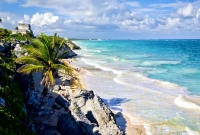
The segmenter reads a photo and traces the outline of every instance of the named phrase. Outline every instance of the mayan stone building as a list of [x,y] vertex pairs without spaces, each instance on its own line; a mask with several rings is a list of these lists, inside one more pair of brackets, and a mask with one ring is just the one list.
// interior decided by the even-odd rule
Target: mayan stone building
[[33,33],[31,29],[31,25],[30,24],[22,23],[18,23],[18,29],[17,30],[13,30],[12,33],[13,34],[19,33],[24,34],[26,34],[27,31],[31,33],[32,33],[33,36]]

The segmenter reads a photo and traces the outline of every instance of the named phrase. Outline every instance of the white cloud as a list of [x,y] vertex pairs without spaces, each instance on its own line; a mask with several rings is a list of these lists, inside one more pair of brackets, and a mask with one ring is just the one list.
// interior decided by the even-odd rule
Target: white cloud
[[11,21],[11,17],[8,16],[6,19],[7,21]]
[[126,2],[124,3],[132,7],[140,7],[140,3],[138,2]]
[[26,22],[30,20],[30,19],[29,15],[24,14],[24,19]]
[[178,2],[171,3],[167,3],[153,4],[149,5],[150,7],[161,8],[175,8],[176,9],[184,6],[188,4],[189,3],[185,3],[181,1],[176,1]]
[[16,25],[16,21],[20,19],[21,18],[12,13],[6,12],[0,12],[0,17],[2,20],[1,27],[9,29],[11,29],[11,30],[15,28],[17,24]]
[[190,17],[194,16],[194,9],[193,11],[194,7],[191,5],[193,4],[189,4],[185,7],[181,8],[179,8],[177,12],[178,14],[183,16],[184,17]]
[[[197,0],[193,2],[185,2],[179,1],[171,3],[152,4],[148,6],[143,6],[138,2],[128,2],[116,0],[81,0],[50,0],[46,1],[42,0],[26,0],[26,2],[20,6],[27,7],[39,7],[51,11],[46,13],[36,13],[29,19],[24,16],[24,20],[30,20],[30,23],[39,31],[52,31],[52,29],[56,31],[60,31],[64,32],[71,31],[87,33],[98,32],[107,32],[112,31],[119,32],[123,31],[124,32],[129,31],[131,32],[160,31],[160,32],[165,31],[180,30],[186,30],[191,29],[195,30],[199,29],[200,25],[199,21],[200,11],[200,0]],[[61,15],[61,17],[56,16],[52,13],[50,12],[56,11],[56,13]]]
[[18,1],[19,0],[4,0],[5,2],[10,3],[14,3]]
[[42,14],[38,13],[34,14],[31,19],[31,24],[33,25],[43,27],[41,26],[53,24],[60,18],[58,16],[54,16],[53,13],[49,12],[47,12],[43,14],[41,13]]

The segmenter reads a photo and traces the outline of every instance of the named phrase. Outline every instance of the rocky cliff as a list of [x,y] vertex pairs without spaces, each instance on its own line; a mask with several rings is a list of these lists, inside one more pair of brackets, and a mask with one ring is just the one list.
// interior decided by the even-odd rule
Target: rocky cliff
[[52,90],[43,101],[42,104],[40,100],[41,92],[38,90],[29,92],[30,97],[27,101],[27,111],[31,117],[34,121],[37,133],[40,135],[48,134],[49,135],[59,134],[64,135],[121,135],[123,134],[119,127],[116,124],[115,120],[114,115],[107,105],[103,101],[99,96],[94,94],[93,91],[83,90],[81,89],[73,90],[68,86],[55,85]]

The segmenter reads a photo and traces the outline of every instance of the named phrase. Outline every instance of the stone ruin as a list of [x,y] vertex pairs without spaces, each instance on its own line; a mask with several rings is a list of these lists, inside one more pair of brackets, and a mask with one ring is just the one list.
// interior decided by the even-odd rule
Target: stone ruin
[[13,34],[21,33],[22,35],[26,34],[27,31],[31,33],[32,33],[33,36],[33,33],[31,29],[31,25],[30,24],[22,23],[18,23],[18,29],[17,30],[13,30],[12,33]]

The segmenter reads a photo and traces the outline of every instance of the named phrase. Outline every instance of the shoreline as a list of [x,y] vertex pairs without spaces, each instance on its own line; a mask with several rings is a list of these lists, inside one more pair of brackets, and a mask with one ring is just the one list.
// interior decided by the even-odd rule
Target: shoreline
[[[144,125],[134,125],[131,123],[131,119],[130,117],[126,115],[122,112],[115,111],[113,110],[109,107],[114,114],[114,115],[116,122],[117,125],[120,126],[121,130],[127,135],[147,135],[145,130]],[[79,69],[81,68],[81,72],[75,71],[75,74],[76,72],[78,78],[80,79],[80,83],[81,83],[83,89],[87,89],[88,91],[87,84],[85,77],[85,72],[86,72],[84,68],[82,68],[77,65],[73,62],[70,62],[72,63],[68,66],[70,66],[76,69],[78,68]],[[73,61],[78,61],[77,59],[75,60],[70,59]],[[95,90],[93,90],[94,92],[95,94]],[[68,63],[68,60],[64,60],[67,61]]]

